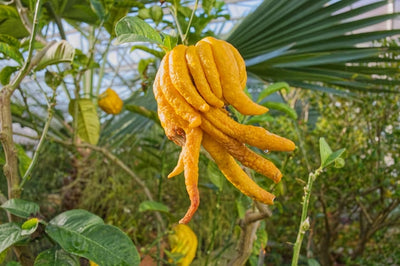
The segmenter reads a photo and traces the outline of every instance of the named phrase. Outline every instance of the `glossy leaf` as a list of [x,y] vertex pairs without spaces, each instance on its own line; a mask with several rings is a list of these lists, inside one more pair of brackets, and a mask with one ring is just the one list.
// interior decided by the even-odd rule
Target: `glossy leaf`
[[10,81],[11,75],[18,70],[18,67],[12,66],[5,66],[0,72],[0,83],[3,85],[7,85]]
[[30,218],[30,216],[34,215],[38,213],[39,213],[40,209],[39,205],[33,202],[28,201],[20,199],[11,199],[2,204],[1,207],[2,208],[6,210],[10,213],[16,216],[26,219]]
[[139,206],[139,212],[152,211],[159,211],[168,213],[169,211],[169,207],[159,202],[153,201],[143,201]]
[[269,109],[274,109],[282,112],[289,116],[291,119],[296,120],[297,120],[298,116],[295,110],[285,103],[277,102],[266,102],[262,104]]
[[162,8],[158,5],[153,5],[150,9],[150,15],[152,19],[156,24],[157,25],[162,21],[163,17],[163,12]]
[[326,141],[325,138],[320,138],[319,141],[320,150],[320,154],[321,166],[323,166],[325,161],[326,161],[328,157],[332,154],[332,150]]
[[79,258],[74,255],[68,253],[61,249],[52,248],[41,252],[36,258],[34,264],[34,266],[55,266],[53,265],[62,266],[78,266],[80,265]]
[[268,86],[268,87],[261,91],[257,100],[257,102],[259,102],[270,95],[274,93],[283,89],[289,92],[290,88],[289,84],[288,84],[285,82],[278,82]]
[[24,175],[32,161],[31,157],[28,156],[25,151],[21,145],[16,145],[18,152],[18,159],[19,165],[18,163],[19,172],[21,176],[25,176]]
[[63,213],[51,220],[46,228],[46,233],[65,250],[70,253],[79,256],[84,257],[102,266],[123,265],[138,265],[140,260],[138,253],[130,238],[126,235],[118,228],[110,225],[105,225],[101,218],[84,210],[72,210]]
[[102,3],[102,1],[98,0],[90,0],[90,5],[92,9],[100,19],[101,20],[105,20],[106,15],[106,11]]
[[[98,142],[100,131],[100,124],[96,108],[92,100],[88,99],[80,99],[77,101],[72,99],[69,105],[69,113],[77,120],[78,128],[78,134],[80,138],[89,143],[94,145]],[[77,117],[75,117],[75,105],[77,109]]]
[[30,235],[35,232],[38,227],[39,223],[39,219],[37,218],[31,218],[23,223],[21,227],[22,228],[21,235],[24,236]]
[[7,249],[8,248],[22,240],[23,240],[27,237],[21,235],[21,230],[22,232],[21,226],[16,223],[6,223],[0,225],[0,253]]
[[215,163],[210,161],[207,166],[207,173],[208,177],[212,183],[213,184],[221,191],[223,189],[224,183],[226,179],[225,178],[221,172],[218,167]]
[[162,40],[160,34],[152,27],[147,23],[141,19],[137,17],[124,17],[118,22],[116,26],[117,44],[125,43],[130,42],[147,42],[159,44],[162,44]]
[[71,63],[74,58],[75,52],[75,50],[67,41],[63,40],[52,45],[48,50],[39,63],[36,67],[36,70],[40,70],[48,66],[49,65],[61,63]]
[[19,51],[18,48],[15,47],[3,42],[0,42],[0,53],[4,54],[5,57],[10,58],[14,60],[20,65],[22,65],[24,60],[24,59],[22,55]]

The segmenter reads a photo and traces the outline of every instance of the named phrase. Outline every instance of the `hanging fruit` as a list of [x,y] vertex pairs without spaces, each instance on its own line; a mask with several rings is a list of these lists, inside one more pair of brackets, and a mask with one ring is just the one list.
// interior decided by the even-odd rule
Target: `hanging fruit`
[[109,114],[113,114],[115,115],[120,113],[122,109],[123,105],[123,102],[119,96],[115,91],[110,88],[107,88],[106,91],[105,91],[98,96],[98,104],[101,109],[105,112]]
[[272,162],[248,148],[245,144],[269,151],[294,151],[295,145],[292,141],[274,134],[261,127],[240,124],[231,118],[225,109],[225,105],[231,105],[243,115],[258,115],[268,112],[267,108],[254,102],[243,90],[247,81],[245,63],[239,52],[230,43],[210,37],[201,40],[194,46],[179,45],[165,55],[158,69],[153,86],[153,90],[158,106],[158,114],[163,128],[167,137],[182,147],[177,166],[173,170],[168,177],[172,177],[184,172],[186,187],[191,204],[185,215],[179,222],[185,224],[189,222],[198,208],[200,201],[198,186],[198,164],[200,148],[204,147],[215,161],[219,168],[228,180],[243,193],[253,199],[266,204],[272,204],[275,196],[258,186],[243,170],[235,160],[278,183],[283,175]]

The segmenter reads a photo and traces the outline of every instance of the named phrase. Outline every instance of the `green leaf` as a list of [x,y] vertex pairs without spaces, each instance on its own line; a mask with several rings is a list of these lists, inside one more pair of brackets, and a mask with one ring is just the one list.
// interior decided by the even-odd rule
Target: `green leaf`
[[307,260],[308,266],[320,266],[319,262],[316,260],[312,258],[308,258]]
[[35,69],[39,70],[43,69],[49,65],[61,63],[70,63],[74,60],[75,50],[67,41],[63,40],[52,45],[47,51]]
[[[344,153],[345,149],[344,148],[330,154],[328,157],[324,162],[322,166],[322,167],[326,167],[330,165],[331,163],[336,162],[336,160],[340,159],[344,160],[343,159],[339,157]],[[338,166],[343,165],[344,165],[344,162],[338,162]]]
[[35,215],[39,213],[40,209],[39,205],[33,202],[27,201],[20,199],[11,199],[2,204],[1,207],[2,208],[6,210],[10,213],[14,215],[25,219],[29,219],[32,215]]
[[2,252],[8,248],[26,238],[26,237],[21,235],[21,231],[22,231],[21,227],[16,223],[6,223],[0,225],[0,252]]
[[238,217],[241,219],[243,219],[245,215],[246,209],[243,204],[243,202],[239,199],[237,198],[235,201],[238,214]]
[[319,141],[320,151],[321,167],[324,167],[324,164],[328,157],[332,154],[332,150],[326,141],[325,138],[320,138]]
[[291,119],[296,120],[297,120],[298,116],[295,110],[285,103],[277,102],[267,102],[263,103],[263,105],[270,109],[274,109],[283,112],[291,118]]
[[[19,14],[15,6],[16,5],[7,5],[3,4],[1,5],[0,6],[0,34],[11,35],[12,37],[20,39],[30,35],[24,26],[19,16]],[[5,42],[10,44],[7,40]]]
[[160,125],[160,123],[157,112],[153,110],[150,110],[144,107],[145,106],[135,105],[125,105],[125,109],[129,111],[140,115],[152,120],[158,124]]
[[0,53],[3,53],[5,57],[10,58],[14,60],[20,65],[22,65],[24,61],[24,59],[18,48],[10,45],[8,43],[0,42]]
[[10,261],[12,262],[9,262],[5,265],[8,266],[21,266],[21,264],[20,263],[15,261]]
[[6,34],[0,34],[0,42],[6,43],[14,47],[19,48],[20,48],[20,43],[18,39],[10,35]]
[[39,223],[39,219],[37,218],[31,218],[23,223],[21,227],[22,228],[21,235],[25,236],[30,235],[35,232],[38,227]]
[[162,34],[163,40],[163,44],[165,48],[169,51],[171,50],[177,45],[178,39],[177,37],[166,34]]
[[259,102],[263,100],[265,98],[274,93],[283,89],[285,89],[288,93],[290,90],[290,85],[285,82],[278,82],[268,86],[268,87],[261,91],[257,100],[257,102]]
[[119,229],[110,225],[105,225],[101,218],[91,213],[84,210],[72,210],[62,213],[51,220],[46,228],[46,233],[66,251],[72,254],[86,258],[100,265],[104,266],[123,265],[130,266],[139,264],[140,258],[138,253],[130,238]]
[[0,81],[2,85],[6,85],[9,84],[10,80],[12,74],[18,70],[18,67],[12,66],[5,66],[0,72]]
[[68,253],[61,249],[52,248],[44,251],[39,254],[36,258],[34,264],[34,266],[56,266],[54,265],[61,266],[78,266],[80,265],[79,258],[73,255]]
[[274,116],[273,118],[270,114],[266,113],[261,115],[253,116],[249,119],[247,120],[245,124],[251,125],[256,124],[268,122],[270,122],[274,121]]
[[45,75],[45,81],[48,86],[53,89],[55,89],[61,84],[62,80],[62,79],[59,74],[48,70],[46,70]]
[[161,59],[166,54],[162,51],[158,51],[160,50],[153,49],[145,45],[134,45],[131,47],[131,51],[133,51],[137,49],[144,51]]
[[124,17],[117,23],[116,28],[117,41],[115,42],[118,44],[130,42],[147,42],[159,44],[162,44],[162,40],[160,34],[152,27],[147,23],[141,19],[137,17]]
[[139,9],[138,13],[138,17],[143,20],[151,18],[150,13],[150,9],[146,8],[142,8],[140,9]]
[[98,0],[90,0],[90,5],[92,9],[100,19],[101,21],[105,20],[106,15],[106,11],[102,4],[102,1]]
[[162,203],[154,201],[143,201],[139,206],[139,212],[152,211],[157,211],[169,213],[169,209],[168,206],[167,206]]
[[32,159],[27,155],[25,151],[21,145],[16,145],[18,152],[18,160],[19,164],[18,166],[20,175],[23,176],[29,167],[32,161]]
[[207,173],[208,177],[213,184],[217,187],[219,191],[222,191],[224,185],[225,179],[225,178],[221,172],[218,167],[214,162],[210,161],[209,160],[207,167]]
[[163,17],[163,12],[162,8],[158,5],[153,5],[150,9],[150,15],[152,19],[155,23],[157,25],[162,21]]
[[[87,142],[91,144],[96,145],[98,141],[100,133],[100,124],[96,108],[92,100],[88,99],[79,99],[77,102],[75,99],[70,101],[69,108],[69,112],[75,120],[77,118],[78,129],[78,134],[80,138]],[[74,117],[75,113],[75,104],[77,109],[77,117]]]
[[202,0],[202,7],[205,13],[208,15],[211,13],[212,9],[214,6],[216,2],[216,0]]

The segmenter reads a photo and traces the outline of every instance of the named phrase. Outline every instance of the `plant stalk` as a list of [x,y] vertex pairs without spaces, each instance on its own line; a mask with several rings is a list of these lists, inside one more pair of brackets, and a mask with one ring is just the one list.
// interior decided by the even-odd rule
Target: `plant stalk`
[[297,266],[302,242],[306,231],[308,230],[310,226],[308,214],[308,209],[313,183],[316,179],[322,172],[322,168],[320,167],[314,172],[309,174],[308,180],[306,185],[304,188],[304,193],[302,206],[302,210],[301,219],[297,236],[296,242],[295,242],[293,250],[294,250],[292,261],[292,266]]

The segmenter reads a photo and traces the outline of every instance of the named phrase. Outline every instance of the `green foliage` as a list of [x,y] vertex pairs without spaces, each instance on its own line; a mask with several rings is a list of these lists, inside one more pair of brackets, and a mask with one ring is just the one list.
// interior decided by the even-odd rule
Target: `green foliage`
[[46,227],[46,233],[64,249],[68,252],[91,260],[101,265],[137,265],[140,261],[139,256],[132,242],[124,233],[114,226],[109,225],[105,225],[101,218],[86,211],[82,210],[72,210],[63,213],[52,219]]
[[22,234],[22,229],[19,224],[15,223],[5,223],[0,225],[0,252],[4,251],[15,244],[27,238],[27,236],[23,235]]
[[138,212],[153,211],[157,211],[169,213],[169,207],[159,202],[151,201],[143,201],[139,206]]
[[40,209],[39,205],[35,203],[28,201],[20,199],[10,199],[1,205],[1,209],[2,208],[6,210],[10,213],[16,216],[27,219],[34,215],[38,214]]
[[[333,92],[338,89],[370,91],[388,91],[390,86],[399,85],[399,80],[394,78],[395,74],[391,74],[392,70],[396,72],[395,66],[385,66],[385,76],[375,76],[370,74],[379,72],[382,66],[392,53],[396,53],[397,48],[389,49],[377,46],[366,47],[361,45],[395,35],[399,33],[398,29],[380,31],[357,31],[366,27],[398,17],[398,13],[370,16],[368,12],[387,4],[387,1],[380,1],[349,9],[345,9],[357,0],[346,0],[331,2],[324,0],[310,0],[298,1],[294,4],[289,0],[266,0],[251,14],[246,17],[231,33],[227,40],[236,46],[246,61],[248,71],[266,81],[285,81],[294,87],[323,91]],[[362,68],[363,64],[372,63],[366,68]],[[398,58],[390,59],[398,63]]]
[[71,63],[74,57],[75,53],[75,49],[66,41],[62,40],[52,45],[49,49],[45,54],[41,60],[36,66],[36,70],[40,70],[50,65],[55,64],[66,62],[67,63]]
[[64,251],[63,249],[52,248],[42,252],[36,257],[34,266],[35,265],[39,266],[51,266],[55,265],[66,266],[78,266],[80,265],[78,257]]
[[94,105],[92,100],[88,99],[80,99],[78,100],[71,100],[69,107],[69,113],[76,119],[78,128],[77,127],[79,137],[91,144],[97,144],[99,138],[100,130],[100,124],[95,105]]

